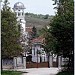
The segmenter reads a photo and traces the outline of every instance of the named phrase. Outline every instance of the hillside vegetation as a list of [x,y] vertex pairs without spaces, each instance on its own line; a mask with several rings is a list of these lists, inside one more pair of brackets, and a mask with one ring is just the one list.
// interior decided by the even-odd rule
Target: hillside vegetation
[[50,21],[53,17],[54,16],[50,16],[47,14],[48,15],[43,15],[39,14],[39,15],[31,13],[26,13],[25,15],[26,23],[26,27],[31,27],[35,26],[37,29],[38,30],[44,27],[45,26],[49,25]]

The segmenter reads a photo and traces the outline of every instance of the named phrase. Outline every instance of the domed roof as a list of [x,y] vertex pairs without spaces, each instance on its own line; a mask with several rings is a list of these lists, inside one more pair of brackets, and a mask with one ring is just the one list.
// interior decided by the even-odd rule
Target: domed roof
[[15,3],[13,8],[16,9],[25,9],[24,4],[20,2],[16,2],[18,3]]

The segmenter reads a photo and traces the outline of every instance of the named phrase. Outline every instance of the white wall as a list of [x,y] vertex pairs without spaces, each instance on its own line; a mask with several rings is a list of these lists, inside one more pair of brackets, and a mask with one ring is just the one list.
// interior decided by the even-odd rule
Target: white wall
[[[37,43],[35,47],[33,44],[32,49],[32,60],[33,62],[37,62],[37,58],[38,60],[38,63],[43,62],[47,62],[47,57],[45,52],[42,54],[38,54],[37,56],[37,49],[39,53],[40,50],[42,53],[43,48],[39,47],[42,45],[39,44],[38,46]],[[40,59],[41,56],[41,61]],[[35,50],[35,51],[34,52],[34,50]],[[38,55],[38,58],[37,57]]]

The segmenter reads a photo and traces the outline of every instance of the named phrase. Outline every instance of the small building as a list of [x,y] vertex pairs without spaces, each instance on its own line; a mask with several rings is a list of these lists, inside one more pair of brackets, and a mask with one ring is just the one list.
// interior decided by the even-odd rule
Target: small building
[[39,62],[37,63],[43,62],[47,62],[47,56],[46,52],[45,52],[43,47],[44,45],[45,38],[44,38],[40,36],[41,37],[36,38],[32,40],[32,62]]

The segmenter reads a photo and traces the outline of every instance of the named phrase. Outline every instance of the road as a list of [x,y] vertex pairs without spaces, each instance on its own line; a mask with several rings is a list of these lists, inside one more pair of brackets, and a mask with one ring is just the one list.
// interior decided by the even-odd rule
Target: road
[[30,68],[28,69],[16,69],[16,71],[20,71],[24,73],[21,75],[56,75],[59,71],[59,69],[57,68]]

